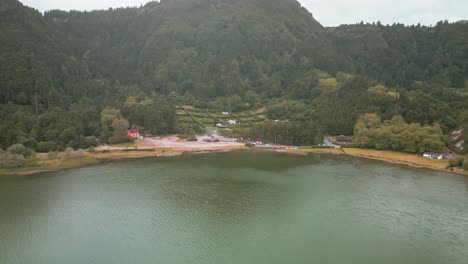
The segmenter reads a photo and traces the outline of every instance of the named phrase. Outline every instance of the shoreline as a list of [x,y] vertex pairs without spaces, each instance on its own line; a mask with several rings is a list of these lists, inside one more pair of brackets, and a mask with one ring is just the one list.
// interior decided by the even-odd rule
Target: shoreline
[[128,161],[142,159],[156,159],[180,156],[200,155],[214,153],[225,153],[233,151],[248,150],[244,147],[232,146],[233,147],[213,148],[186,149],[184,148],[161,148],[150,151],[146,150],[126,151],[121,149],[117,150],[92,152],[86,152],[84,156],[76,158],[71,158],[60,160],[55,160],[33,166],[29,166],[7,169],[0,169],[0,176],[9,176],[13,175],[24,176],[50,172],[56,172],[70,169],[74,169],[96,165],[124,161]]
[[394,151],[380,150],[369,149],[349,148],[344,148],[345,155],[361,158],[380,161],[392,164],[399,165],[403,165],[408,167],[426,169],[434,171],[438,171],[443,172],[465,176],[468,176],[468,173],[463,171],[459,169],[461,168],[446,169],[449,164],[448,160],[433,160],[420,156],[420,155]]
[[445,168],[448,164],[448,160],[431,160],[418,155],[400,152],[369,149],[347,148],[340,149],[330,148],[313,148],[294,150],[283,150],[259,149],[236,146],[230,147],[212,148],[178,149],[180,148],[158,149],[151,151],[143,150],[130,152],[121,150],[105,151],[93,153],[87,152],[85,156],[58,161],[57,164],[44,164],[35,166],[11,169],[4,169],[0,170],[0,176],[13,175],[24,176],[50,172],[54,172],[115,162],[142,159],[156,159],[169,157],[199,155],[207,154],[226,153],[236,151],[245,151],[254,153],[269,152],[282,153],[290,155],[311,155],[322,154],[341,155],[381,161],[387,163],[406,166],[416,168],[420,168],[461,175],[468,176],[468,173],[456,168],[453,171]]

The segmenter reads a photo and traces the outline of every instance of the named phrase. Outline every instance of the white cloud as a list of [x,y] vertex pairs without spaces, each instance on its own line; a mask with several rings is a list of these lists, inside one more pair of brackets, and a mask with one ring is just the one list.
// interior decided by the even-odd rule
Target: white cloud
[[384,24],[391,24],[398,22],[408,24],[416,24],[419,22],[426,25],[433,25],[438,21],[447,19],[452,22],[464,19],[468,19],[468,1],[464,0],[383,0],[379,1],[373,0],[355,0],[351,1],[343,0],[299,0],[307,9],[311,11],[316,19],[325,26],[335,26],[341,24],[350,24],[362,21],[367,22],[373,22],[380,21]]
[[[464,19],[468,19],[468,0],[362,0],[299,0],[314,16],[319,22],[326,26],[335,26],[341,24],[350,24],[362,21],[373,22],[380,21],[384,24],[392,24],[396,22],[408,24],[416,24],[419,22],[426,25],[433,25],[438,21],[447,19],[452,22]],[[25,4],[43,11],[53,9],[72,10],[70,9],[81,10],[106,9],[110,7],[115,7],[138,6],[150,0],[39,0],[19,0]]]

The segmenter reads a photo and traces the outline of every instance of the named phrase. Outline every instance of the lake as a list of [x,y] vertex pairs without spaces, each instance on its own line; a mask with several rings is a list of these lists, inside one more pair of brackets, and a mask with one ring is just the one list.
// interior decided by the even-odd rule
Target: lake
[[445,173],[410,168],[356,158],[323,155],[309,156],[292,156],[268,154],[229,153],[225,154],[145,160],[108,164],[59,172],[28,176],[0,176],[0,263],[88,264],[151,263],[210,263],[269,264],[300,263],[393,264],[468,263],[468,180],[464,177]]

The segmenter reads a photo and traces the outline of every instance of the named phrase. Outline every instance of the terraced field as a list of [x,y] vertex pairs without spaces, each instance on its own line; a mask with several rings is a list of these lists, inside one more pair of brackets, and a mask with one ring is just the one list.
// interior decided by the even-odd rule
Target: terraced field
[[190,106],[186,106],[178,105],[176,111],[177,109],[177,118],[180,125],[189,124],[197,124],[205,128],[210,129],[214,129],[218,123],[222,124],[227,125],[229,120],[237,120],[237,127],[250,127],[256,124],[263,122],[265,119],[265,109],[261,109],[253,111],[246,111],[234,113],[229,112],[229,114],[225,115],[222,110],[212,109],[201,109]]

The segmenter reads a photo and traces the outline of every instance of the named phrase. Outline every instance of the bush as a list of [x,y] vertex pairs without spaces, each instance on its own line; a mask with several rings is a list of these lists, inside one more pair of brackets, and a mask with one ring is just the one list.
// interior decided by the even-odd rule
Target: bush
[[23,155],[15,154],[13,154],[9,152],[2,151],[1,153],[0,151],[0,168],[15,168],[23,166],[25,163],[25,159]]
[[22,155],[26,157],[29,156],[31,156],[33,152],[32,151],[31,149],[27,148],[21,144],[17,144],[10,146],[7,151],[12,154],[18,155]]
[[79,149],[75,151],[73,148],[69,147],[65,149],[65,156],[68,158],[74,159],[75,158],[80,158],[86,156],[85,152],[81,149]]
[[192,142],[198,141],[198,140],[195,136],[191,136],[187,138],[187,141]]
[[78,150],[71,152],[69,155],[70,158],[81,158],[86,156],[85,152],[81,149],[78,149]]
[[448,160],[450,161],[449,162],[450,167],[460,167],[462,166],[464,162],[464,158],[462,157],[457,157],[453,159]]
[[65,155],[68,157],[70,157],[74,151],[75,150],[71,147],[67,147],[65,151]]
[[463,168],[464,170],[468,171],[468,159],[465,159],[463,163]]
[[57,150],[57,144],[55,142],[51,141],[46,141],[48,142],[40,142],[38,145],[37,151],[43,153],[49,153],[47,152],[51,151]]
[[87,145],[91,147],[96,147],[97,145],[97,138],[94,136],[90,136],[92,137],[87,137],[86,140]]

